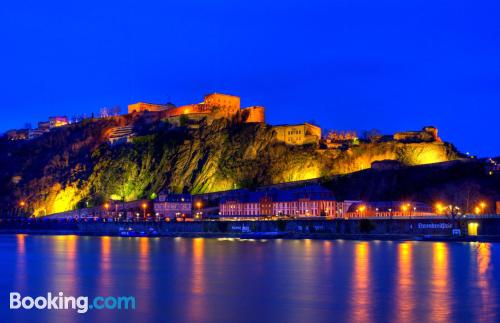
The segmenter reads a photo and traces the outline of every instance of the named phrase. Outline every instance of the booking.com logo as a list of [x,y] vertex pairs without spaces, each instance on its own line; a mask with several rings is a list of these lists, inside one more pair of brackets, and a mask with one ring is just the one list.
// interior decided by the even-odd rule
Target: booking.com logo
[[135,297],[129,296],[111,296],[105,297],[99,296],[95,297],[89,301],[89,297],[83,296],[65,296],[63,292],[59,292],[56,297],[50,292],[45,296],[32,297],[28,296],[22,297],[20,293],[16,292],[10,292],[10,309],[15,310],[23,309],[28,310],[34,309],[39,310],[75,310],[80,314],[86,313],[90,310],[135,310],[136,305],[136,301]]

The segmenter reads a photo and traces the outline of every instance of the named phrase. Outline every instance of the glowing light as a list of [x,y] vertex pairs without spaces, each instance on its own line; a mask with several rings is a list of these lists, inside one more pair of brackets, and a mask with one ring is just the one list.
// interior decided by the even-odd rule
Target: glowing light
[[468,235],[471,236],[477,236],[478,228],[478,223],[474,222],[470,222],[469,224],[468,222]]
[[441,214],[442,213],[444,208],[442,203],[438,202],[437,204],[436,202],[435,208],[438,214]]

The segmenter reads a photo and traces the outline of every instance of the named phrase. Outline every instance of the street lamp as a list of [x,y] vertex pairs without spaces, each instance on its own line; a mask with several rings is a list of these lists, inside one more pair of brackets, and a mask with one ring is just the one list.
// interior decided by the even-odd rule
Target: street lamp
[[109,211],[110,205],[107,201],[104,205],[104,209],[106,210],[106,217],[109,217]]
[[360,217],[363,217],[363,214],[366,209],[366,206],[365,205],[361,205],[358,209],[358,210],[360,213]]
[[441,215],[443,211],[443,207],[442,203],[438,202],[435,206],[436,212],[439,216],[440,213]]
[[25,208],[27,204],[24,200],[21,200],[19,203],[19,207],[21,211],[21,216],[24,215],[25,211]]
[[196,220],[197,219],[200,219],[201,215],[201,212],[200,211],[203,206],[203,204],[199,199],[197,202],[196,200],[195,206],[197,211],[195,215]]
[[486,204],[485,202],[481,201],[479,205],[480,205],[481,211],[483,215],[485,210],[485,209],[487,205]]
[[146,219],[146,212],[148,207],[147,203],[144,203],[140,206],[143,208],[144,214],[143,218]]
[[[403,216],[406,214],[404,213],[408,213],[411,209],[410,210],[411,205],[410,203],[406,203],[401,206],[402,213],[403,211]],[[411,217],[411,212],[410,215]]]

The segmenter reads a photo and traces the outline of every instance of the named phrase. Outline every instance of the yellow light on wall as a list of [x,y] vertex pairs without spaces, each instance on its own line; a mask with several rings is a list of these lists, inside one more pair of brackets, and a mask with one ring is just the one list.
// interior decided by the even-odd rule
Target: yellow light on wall
[[444,208],[442,204],[443,203],[438,202],[438,204],[437,202],[435,206],[436,212],[437,214],[441,214],[442,213]]
[[472,222],[468,223],[468,235],[471,236],[477,236],[478,234],[478,223],[476,222]]

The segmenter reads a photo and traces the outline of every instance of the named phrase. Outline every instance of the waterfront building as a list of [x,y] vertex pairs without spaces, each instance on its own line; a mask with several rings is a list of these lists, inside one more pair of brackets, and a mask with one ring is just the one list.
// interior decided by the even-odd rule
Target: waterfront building
[[177,194],[163,193],[163,192],[158,195],[154,202],[154,211],[157,217],[163,218],[192,217],[192,198],[190,194]]
[[433,208],[425,203],[419,202],[394,201],[372,202],[364,202],[360,201],[352,204],[344,215],[345,218],[368,218],[375,217],[382,218],[405,217],[414,217],[437,216]]
[[318,144],[321,137],[321,128],[312,124],[308,123],[302,123],[304,124],[288,125],[278,125],[272,127],[275,133],[275,139],[278,141],[283,142],[289,145],[300,145],[314,143]]
[[113,218],[121,220],[141,220],[151,215],[152,210],[152,206],[149,200],[143,199],[126,202],[117,199],[106,202],[102,205],[73,210],[60,213],[51,214],[46,217],[49,219],[89,219],[106,218],[111,219]]
[[331,191],[328,190],[318,185],[313,185],[307,187],[288,190],[279,190],[275,189],[264,191],[259,191],[253,192],[246,190],[241,190],[234,194],[223,197],[220,204],[220,213],[221,217],[255,217],[278,216],[303,217],[324,216],[335,216],[339,206]]

